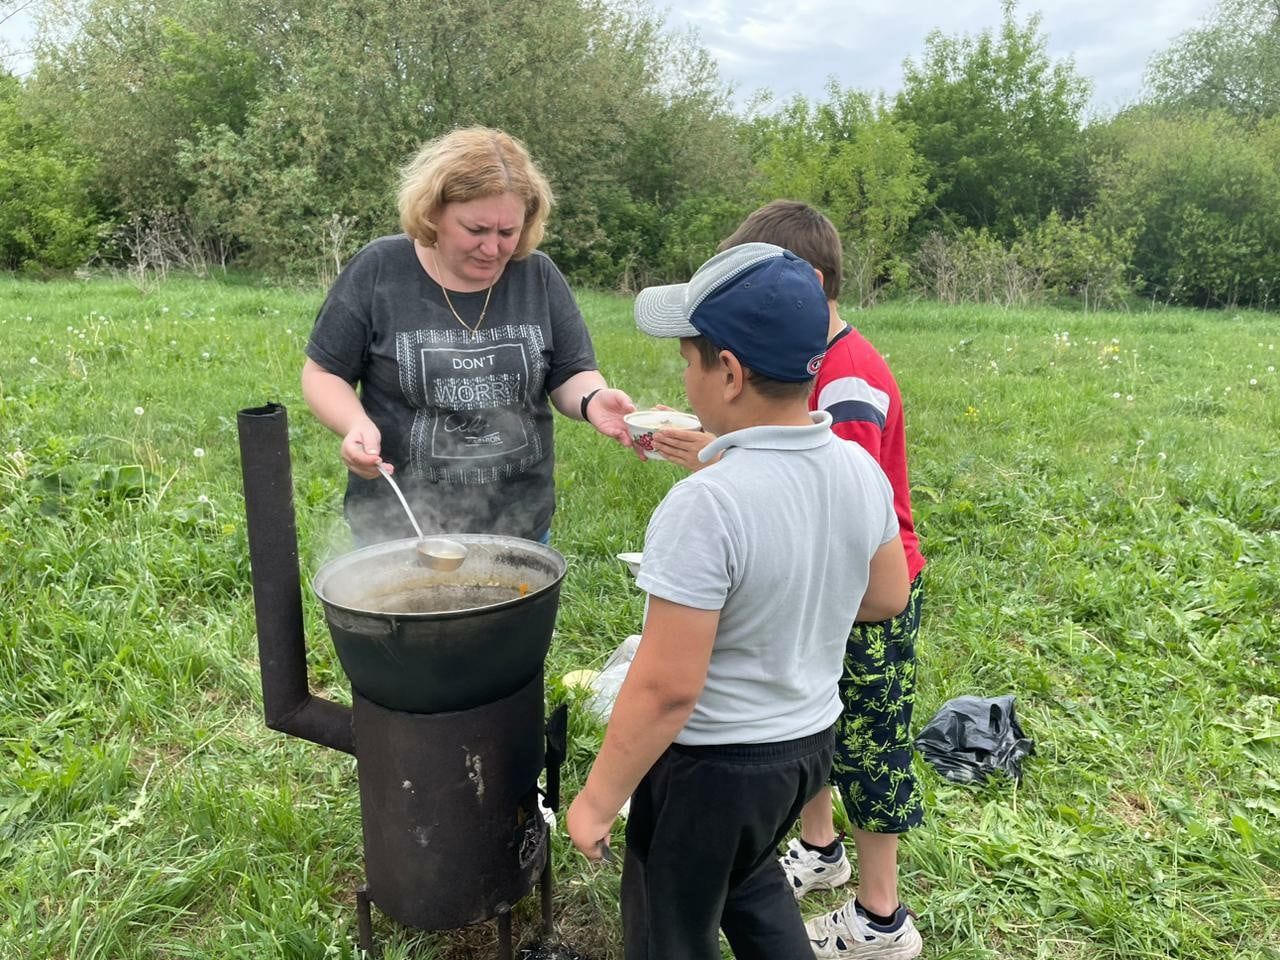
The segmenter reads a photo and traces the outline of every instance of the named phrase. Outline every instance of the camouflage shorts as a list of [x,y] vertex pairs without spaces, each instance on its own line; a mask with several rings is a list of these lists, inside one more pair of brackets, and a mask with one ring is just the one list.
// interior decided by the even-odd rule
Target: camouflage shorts
[[920,575],[911,582],[909,603],[900,615],[880,623],[855,625],[848,639],[843,674],[838,688],[845,708],[836,723],[837,745],[830,781],[839,788],[850,822],[864,830],[877,833],[901,833],[922,823],[923,813],[919,788],[911,770],[912,754],[911,723],[915,692],[915,646],[919,631],[923,593]]

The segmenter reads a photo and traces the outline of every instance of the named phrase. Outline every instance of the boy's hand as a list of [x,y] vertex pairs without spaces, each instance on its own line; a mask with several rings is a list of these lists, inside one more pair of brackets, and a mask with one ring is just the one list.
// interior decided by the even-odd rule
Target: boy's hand
[[[665,429],[653,433],[654,449],[670,461],[694,473],[708,464],[700,462],[697,456],[701,449],[714,439],[714,435],[704,431],[698,431],[674,429]],[[654,409],[675,412],[673,408],[661,403],[654,405]],[[716,457],[712,462],[716,462],[720,457]]]
[[566,816],[566,829],[574,845],[589,861],[600,862],[606,858],[608,847],[608,841],[617,812],[606,816],[593,809],[589,800],[584,792],[578,794],[570,806]]
[[692,472],[709,465],[698,460],[698,453],[715,438],[705,431],[697,431],[677,429],[662,429],[653,434],[654,449],[668,460]]

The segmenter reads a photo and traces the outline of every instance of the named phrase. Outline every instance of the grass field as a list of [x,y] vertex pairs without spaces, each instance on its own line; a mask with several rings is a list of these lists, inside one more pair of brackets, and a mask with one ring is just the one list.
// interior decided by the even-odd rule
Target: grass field
[[[956,694],[1016,694],[1021,723],[1037,744],[1020,785],[953,786],[920,763],[929,819],[902,843],[902,895],[919,914],[927,958],[1280,959],[1280,348],[1278,317],[1187,312],[1092,314],[888,304],[856,318],[894,367],[906,399],[916,520],[929,561],[916,726]],[[296,373],[320,293],[173,279],[145,295],[125,282],[0,283],[0,958],[351,958],[361,849],[354,760],[263,727],[235,429],[236,410],[276,399],[288,405],[304,578],[343,543],[337,441],[312,420],[300,398]],[[678,475],[671,465],[637,462],[577,423],[557,423],[559,507],[552,542],[570,561],[548,676],[599,664],[623,637],[639,630],[643,599],[614,553],[639,549],[648,513]],[[676,348],[637,335],[626,298],[583,294],[604,372],[640,403],[681,403]],[[597,960],[620,957],[616,868],[591,869],[558,837],[556,911],[563,936]],[[378,922],[388,958],[491,957],[493,925],[451,935],[414,935]],[[313,688],[337,699],[349,698],[316,602],[306,598]],[[585,774],[601,735],[578,704],[566,780],[570,796]],[[521,904],[517,935],[534,932],[536,897]]]

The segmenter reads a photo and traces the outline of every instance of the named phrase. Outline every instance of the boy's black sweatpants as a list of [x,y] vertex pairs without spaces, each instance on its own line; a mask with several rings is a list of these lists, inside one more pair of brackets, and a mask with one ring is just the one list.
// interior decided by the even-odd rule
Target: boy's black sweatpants
[[738,960],[812,960],[813,955],[794,896],[777,861],[776,847],[798,816],[803,805],[826,785],[834,749],[834,733],[829,730],[805,738],[777,743],[692,747],[673,744],[650,769],[633,794],[626,830],[627,847],[622,882],[622,909],[626,960],[721,960],[718,932],[722,928]]

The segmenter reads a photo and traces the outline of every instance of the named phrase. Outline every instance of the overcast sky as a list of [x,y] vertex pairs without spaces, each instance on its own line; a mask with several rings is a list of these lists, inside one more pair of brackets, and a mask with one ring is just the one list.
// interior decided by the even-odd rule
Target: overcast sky
[[[736,84],[736,101],[744,104],[758,88],[769,88],[781,100],[798,93],[812,99],[823,99],[828,78],[834,76],[842,87],[894,94],[901,86],[903,60],[910,58],[919,63],[927,34],[936,28],[948,35],[975,34],[1000,24],[1000,0],[682,0],[669,6],[668,21],[672,26],[693,26],[721,67],[722,76]],[[1214,0],[1022,0],[1016,13],[1020,23],[1038,11],[1051,58],[1074,57],[1078,71],[1093,82],[1092,106],[1107,114],[1139,96],[1145,67],[1152,54],[1167,48],[1175,36],[1198,25],[1215,5]]]
[[[1000,0],[680,0],[664,6],[663,0],[654,0],[673,28],[693,27],[721,67],[722,76],[736,86],[736,102],[744,105],[756,90],[767,87],[784,100],[797,93],[822,100],[828,77],[834,77],[842,87],[893,93],[900,88],[904,58],[920,59],[927,33],[936,28],[949,35],[974,34],[1000,23]],[[1025,0],[1017,8],[1020,22],[1038,10],[1052,58],[1073,57],[1079,72],[1093,80],[1093,108],[1108,113],[1138,97],[1144,69],[1152,54],[1166,48],[1175,36],[1197,25],[1215,5],[1212,0]],[[0,24],[0,48],[19,51],[30,46],[31,19],[21,14]],[[21,74],[30,68],[25,59],[6,57],[7,64]],[[23,1],[0,0],[0,15]]]

